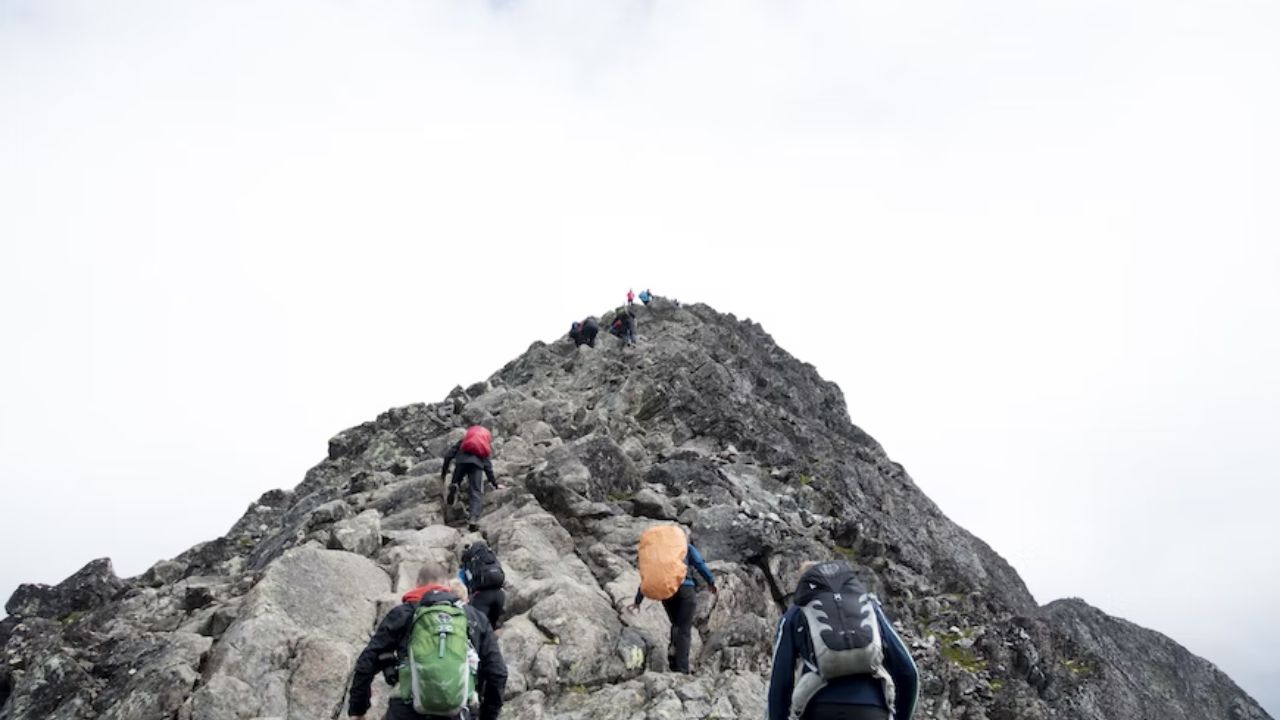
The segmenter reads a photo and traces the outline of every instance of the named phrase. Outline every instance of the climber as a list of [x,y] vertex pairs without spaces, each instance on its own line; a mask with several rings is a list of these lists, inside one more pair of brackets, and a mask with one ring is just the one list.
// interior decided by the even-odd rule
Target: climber
[[462,554],[458,578],[464,583],[470,597],[470,604],[485,615],[495,630],[500,627],[505,603],[505,575],[501,564],[490,547],[484,541],[477,541],[466,546]]
[[651,292],[647,288],[641,292],[638,297],[644,306],[648,306],[653,298]]
[[[768,700],[767,720],[890,720],[911,720],[917,700],[918,673],[909,653],[886,617],[877,598],[868,592],[845,562],[835,561],[803,565],[792,605],[779,621]],[[798,665],[802,667],[798,681],[794,675]]]
[[635,298],[635,294],[633,290],[629,289],[626,297],[627,301],[627,307],[633,306]]
[[463,440],[453,445],[445,454],[441,472],[441,479],[448,477],[450,463],[456,463],[445,503],[450,506],[454,503],[459,485],[464,478],[468,480],[469,499],[468,508],[469,530],[474,532],[479,529],[478,522],[483,506],[484,488],[482,474],[487,477],[494,490],[502,489],[495,477],[491,460],[492,436],[488,429],[477,425],[468,429]]
[[595,344],[595,339],[598,333],[599,327],[597,322],[594,317],[589,317],[580,322],[575,321],[572,325],[569,336],[574,342],[576,347],[586,344],[590,347],[594,348]]
[[[398,665],[398,694],[390,700],[384,720],[420,720],[440,716],[458,717],[467,712],[469,704],[479,698],[478,720],[497,720],[501,710],[508,672],[498,642],[487,619],[473,607],[463,605],[458,596],[448,590],[449,572],[437,563],[428,561],[418,573],[418,587],[404,594],[402,602],[387,614],[356,661],[349,696],[348,716],[357,720],[363,719],[370,707],[371,682],[379,670],[380,657]],[[447,641],[442,622],[446,628],[465,628],[467,643],[454,644]],[[410,651],[420,643],[431,649],[410,663]],[[466,678],[465,667],[476,660],[478,654],[478,667],[473,664],[474,688]],[[455,678],[464,677],[461,682],[431,682],[438,677]],[[415,622],[430,607],[430,622]],[[426,713],[417,712],[415,705],[431,709]]]
[[691,673],[689,659],[693,624],[697,608],[696,585],[691,568],[703,577],[711,593],[718,594],[713,575],[697,548],[689,542],[689,530],[675,525],[658,525],[647,530],[641,536],[638,557],[641,583],[630,610],[637,613],[644,598],[661,600],[671,625],[668,653],[668,667],[671,671],[687,674]]
[[636,343],[636,336],[635,332],[636,326],[636,317],[629,307],[622,317],[622,324],[620,340],[623,345],[629,345],[634,346]]
[[615,312],[615,318],[612,323],[609,332],[619,338],[620,345],[630,345],[634,346],[636,343],[635,331],[636,319],[632,310],[628,307],[619,307]]
[[584,343],[590,347],[595,348],[595,341],[599,328],[597,320],[594,317],[590,316],[583,321],[580,333]]

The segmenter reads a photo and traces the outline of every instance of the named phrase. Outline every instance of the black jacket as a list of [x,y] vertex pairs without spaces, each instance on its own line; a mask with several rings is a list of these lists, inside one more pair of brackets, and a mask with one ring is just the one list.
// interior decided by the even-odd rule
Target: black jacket
[[616,314],[614,320],[609,329],[610,334],[618,337],[622,337],[634,331],[634,327],[635,315],[629,310]]
[[588,318],[583,322],[579,331],[579,335],[583,344],[587,344],[593,346],[599,330],[598,324],[594,318]]
[[[394,652],[399,662],[407,652],[408,632],[417,605],[459,601],[458,596],[434,586],[421,595],[420,603],[406,602],[389,611],[356,661],[350,693],[349,716],[365,715],[370,706],[370,684],[381,669],[378,656]],[[469,605],[464,606],[468,623],[470,640],[480,658],[477,678],[478,690],[481,702],[479,720],[497,720],[501,710],[508,673],[498,642],[487,618]],[[409,599],[419,596],[415,591],[404,596]]]
[[478,466],[483,469],[491,485],[497,486],[492,463],[490,458],[483,458],[461,450],[461,442],[457,442],[445,453],[441,474],[442,479],[447,477],[451,462],[456,462],[457,466],[468,465]]

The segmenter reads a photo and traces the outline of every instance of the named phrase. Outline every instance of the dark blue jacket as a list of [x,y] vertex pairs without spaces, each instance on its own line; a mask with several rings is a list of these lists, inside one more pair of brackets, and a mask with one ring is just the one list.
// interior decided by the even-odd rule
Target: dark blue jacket
[[[701,554],[695,546],[690,543],[687,547],[686,560],[687,569],[685,579],[681,585],[692,587],[696,585],[693,575],[694,569],[703,577],[707,585],[714,587],[714,578],[710,569],[705,562]],[[635,604],[639,605],[644,598],[643,593],[638,589],[635,598]]]
[[[800,609],[793,605],[781,619],[776,640],[772,674],[768,695],[768,720],[787,720],[790,714],[796,667],[802,655],[812,664],[814,660],[807,625],[800,614]],[[894,682],[896,695],[893,720],[910,720],[917,701],[918,674],[915,664],[877,602],[875,608],[885,653],[884,665]],[[869,676],[852,676],[833,680],[813,697],[809,704],[820,703],[871,706],[888,709],[880,679]]]

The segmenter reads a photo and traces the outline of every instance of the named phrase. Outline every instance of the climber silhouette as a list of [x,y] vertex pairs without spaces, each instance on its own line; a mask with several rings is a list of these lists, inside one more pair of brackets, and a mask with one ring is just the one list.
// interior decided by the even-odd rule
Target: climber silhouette
[[493,550],[484,541],[477,541],[466,546],[462,554],[458,578],[463,583],[470,597],[470,604],[486,616],[495,630],[501,626],[506,597],[503,588],[505,584],[505,573]]
[[468,481],[469,497],[468,509],[469,517],[469,530],[473,532],[479,530],[478,523],[483,507],[484,489],[482,473],[486,477],[495,490],[502,489],[495,477],[491,460],[492,436],[486,428],[477,425],[468,429],[464,439],[450,447],[444,457],[441,473],[442,480],[447,477],[451,463],[456,463],[453,475],[449,485],[446,504],[452,505],[457,495],[458,487],[464,478]]
[[595,348],[595,341],[599,328],[598,324],[594,317],[588,317],[580,322],[573,322],[569,336],[574,342],[576,347],[586,344],[590,347]]
[[608,332],[619,338],[621,346],[634,346],[636,342],[635,330],[636,318],[630,307],[619,307],[615,312],[615,317]]
[[[910,720],[917,700],[918,673],[909,653],[881,609],[878,599],[866,591],[846,562],[835,561],[805,564],[791,606],[779,621],[768,700],[768,720]],[[802,673],[797,681],[795,671],[799,664]]]
[[[357,720],[363,719],[370,707],[370,684],[382,665],[392,664],[399,667],[398,679],[399,695],[390,700],[384,720],[426,720],[434,716],[416,712],[414,695],[423,672],[430,678],[431,669],[420,670],[417,679],[409,661],[409,647],[418,641],[412,637],[415,627],[422,627],[432,636],[437,626],[427,622],[414,622],[419,608],[440,607],[445,611],[463,604],[461,598],[449,589],[450,575],[442,565],[429,561],[418,572],[418,587],[403,595],[402,603],[389,611],[357,659],[350,689],[348,711],[350,717]],[[487,617],[473,606],[463,605],[461,609],[466,621],[468,642],[478,657],[478,665],[475,669],[476,695],[479,701],[478,720],[497,720],[501,711],[508,672],[498,643]]]
[[[697,607],[696,590],[693,569],[702,576],[711,592],[717,594],[718,590],[711,572],[698,549],[690,543],[688,529],[675,526],[659,526],[648,531],[642,536],[640,558],[641,584],[630,607],[631,612],[638,612],[649,588],[655,585],[661,585],[663,579],[649,576],[656,573],[679,573],[683,569],[683,579],[671,577],[680,583],[672,596],[660,598],[671,625],[668,653],[668,667],[671,671],[686,674],[691,673],[689,658],[692,635],[692,629]],[[645,548],[646,537],[654,537],[656,544],[670,545],[673,541],[683,545],[683,559],[679,555],[680,545],[674,546],[677,562],[683,563],[684,568],[658,563],[647,568]],[[683,536],[667,534],[666,539],[654,532],[668,529],[682,531]]]

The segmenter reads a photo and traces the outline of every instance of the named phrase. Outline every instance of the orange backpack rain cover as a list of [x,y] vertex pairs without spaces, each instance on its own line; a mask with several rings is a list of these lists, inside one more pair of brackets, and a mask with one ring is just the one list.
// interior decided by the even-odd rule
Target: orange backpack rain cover
[[682,529],[674,525],[660,525],[648,529],[641,535],[638,553],[638,563],[641,580],[639,588],[645,597],[655,600],[665,600],[675,595],[685,579],[687,572],[686,558],[688,542]]

